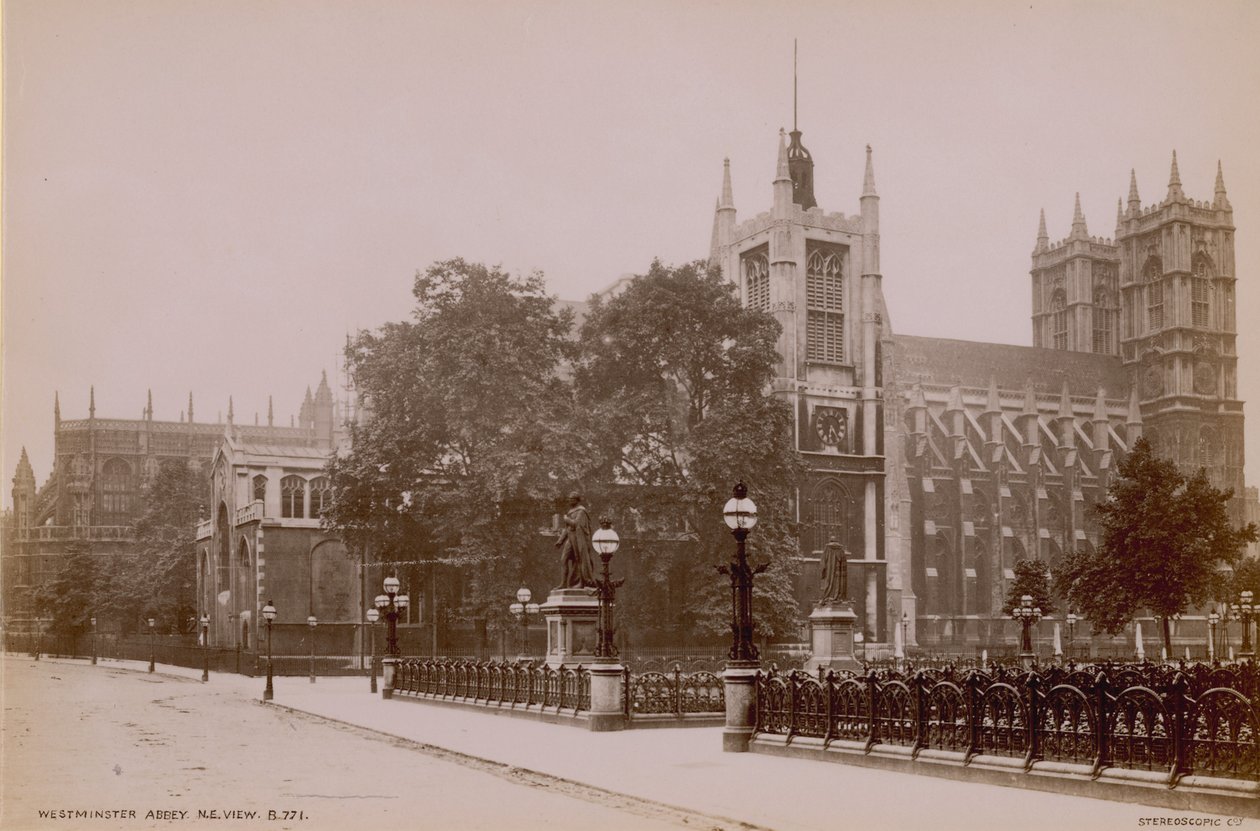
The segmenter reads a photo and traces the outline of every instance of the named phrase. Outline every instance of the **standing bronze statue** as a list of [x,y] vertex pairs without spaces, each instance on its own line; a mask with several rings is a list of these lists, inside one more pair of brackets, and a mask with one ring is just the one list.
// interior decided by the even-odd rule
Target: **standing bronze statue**
[[560,549],[562,574],[559,588],[582,588],[595,586],[594,552],[592,544],[592,526],[588,511],[583,504],[580,493],[574,492],[569,495],[570,507],[563,520],[565,526],[555,544]]
[[822,559],[820,605],[848,600],[847,571],[848,552],[832,535],[824,548]]

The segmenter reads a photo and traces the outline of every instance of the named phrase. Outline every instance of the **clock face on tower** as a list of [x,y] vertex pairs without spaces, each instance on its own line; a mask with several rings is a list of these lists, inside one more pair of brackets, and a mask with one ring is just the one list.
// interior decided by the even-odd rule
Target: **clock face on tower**
[[847,412],[840,408],[820,406],[814,408],[814,422],[815,432],[823,449],[841,453],[846,444],[847,428]]
[[1142,393],[1144,398],[1154,398],[1160,396],[1163,392],[1163,375],[1162,368],[1158,365],[1150,365],[1144,371],[1142,377]]

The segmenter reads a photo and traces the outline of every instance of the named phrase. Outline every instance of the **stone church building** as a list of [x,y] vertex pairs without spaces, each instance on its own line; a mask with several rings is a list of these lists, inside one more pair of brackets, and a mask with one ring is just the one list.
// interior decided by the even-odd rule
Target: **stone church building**
[[1111,239],[1090,236],[1078,202],[1070,236],[1052,244],[1042,218],[1031,261],[1033,348],[895,334],[881,288],[879,209],[872,154],[868,146],[857,214],[828,212],[819,206],[813,185],[814,162],[797,129],[781,135],[769,211],[738,219],[727,160],[714,220],[710,258],[738,286],[743,304],[770,312],[782,326],[773,392],[797,413],[797,445],[809,468],[798,497],[802,557],[814,562],[833,535],[849,552],[850,596],[868,641],[890,643],[901,625],[908,644],[956,649],[995,643],[1015,631],[999,612],[1017,561],[1030,556],[1052,564],[1067,550],[1099,543],[1089,507],[1103,496],[1120,458],[1141,434],[1185,469],[1205,467],[1215,485],[1235,489],[1235,519],[1243,518],[1243,404],[1238,400],[1233,216],[1219,168],[1212,201],[1192,200],[1183,192],[1174,153],[1166,196],[1143,206],[1134,180]]

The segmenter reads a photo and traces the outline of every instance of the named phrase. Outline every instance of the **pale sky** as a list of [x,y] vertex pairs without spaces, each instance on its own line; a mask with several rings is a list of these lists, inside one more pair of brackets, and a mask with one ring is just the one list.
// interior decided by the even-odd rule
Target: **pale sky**
[[237,422],[251,422],[274,393],[277,422],[285,424],[325,368],[333,377],[346,331],[408,316],[413,273],[436,260],[458,256],[521,271],[541,269],[553,293],[576,300],[659,257],[673,263],[706,256],[724,156],[730,156],[740,219],[769,209],[778,129],[792,122],[792,40],[799,37],[799,125],[816,162],[816,194],[824,210],[857,213],[866,143],[872,144],[881,203],[882,271],[892,326],[901,333],[1030,345],[1028,269],[1041,207],[1053,241],[1068,235],[1077,190],[1093,235],[1113,237],[1117,204],[1135,167],[1143,205],[1164,199],[1174,147],[1187,196],[1210,201],[1219,158],[1235,213],[1241,395],[1247,402],[1248,483],[1260,483],[1260,141],[1260,4],[1250,2],[964,3],[710,2],[230,2],[5,0],[4,7],[3,445],[0,463],[6,505],[20,448],[25,444],[41,485],[51,470],[54,390],[65,418],[86,418],[89,386],[95,384],[98,417],[138,418],[151,387],[157,419],[177,420],[193,390],[198,420],[213,420],[233,395]]

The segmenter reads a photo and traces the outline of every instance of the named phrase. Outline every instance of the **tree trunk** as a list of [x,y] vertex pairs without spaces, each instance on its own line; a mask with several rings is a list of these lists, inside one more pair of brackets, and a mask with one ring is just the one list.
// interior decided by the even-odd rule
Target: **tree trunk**
[[1165,655],[1166,659],[1172,659],[1173,655],[1171,640],[1170,619],[1166,614],[1161,619]]

